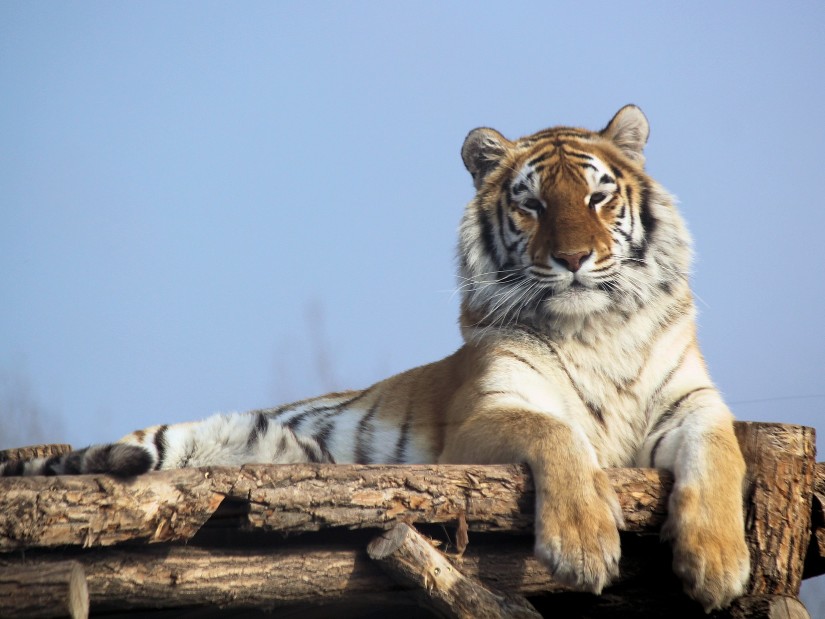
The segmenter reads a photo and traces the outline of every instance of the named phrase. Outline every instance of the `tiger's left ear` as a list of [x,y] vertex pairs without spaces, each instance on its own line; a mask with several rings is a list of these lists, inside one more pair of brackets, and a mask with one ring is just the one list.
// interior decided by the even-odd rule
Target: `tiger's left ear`
[[649,135],[649,125],[647,119],[639,107],[632,105],[626,105],[618,111],[610,122],[599,134],[615,143],[626,156],[643,165],[645,160],[643,150]]

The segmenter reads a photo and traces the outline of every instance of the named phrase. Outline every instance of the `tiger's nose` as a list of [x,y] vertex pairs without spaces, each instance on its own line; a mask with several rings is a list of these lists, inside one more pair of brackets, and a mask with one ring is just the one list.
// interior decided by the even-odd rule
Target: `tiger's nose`
[[552,254],[554,259],[565,265],[568,270],[572,272],[576,272],[580,269],[582,262],[586,260],[592,253],[592,251],[588,250],[573,253],[555,252]]

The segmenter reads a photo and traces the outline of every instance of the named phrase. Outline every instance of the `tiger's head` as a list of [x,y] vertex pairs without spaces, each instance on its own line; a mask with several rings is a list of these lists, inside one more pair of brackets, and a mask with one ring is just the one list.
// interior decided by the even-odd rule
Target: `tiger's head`
[[464,327],[540,322],[540,328],[567,323],[580,325],[605,312],[630,313],[662,296],[686,290],[690,258],[690,238],[670,196],[645,173],[643,150],[650,130],[647,119],[639,108],[630,104],[621,109],[603,130],[597,132],[559,126],[513,141],[488,128],[475,129],[466,137],[461,155],[478,191],[464,213],[459,239],[460,283],[463,291],[462,322]]

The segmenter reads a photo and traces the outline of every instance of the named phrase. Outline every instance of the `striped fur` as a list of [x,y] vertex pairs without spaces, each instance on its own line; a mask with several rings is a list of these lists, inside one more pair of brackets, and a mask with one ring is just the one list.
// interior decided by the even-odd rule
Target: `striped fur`
[[477,188],[460,225],[459,254],[463,347],[443,360],[404,372],[363,390],[332,394],[266,410],[212,417],[200,422],[159,426],[135,432],[114,445],[92,447],[59,458],[3,465],[0,474],[58,474],[101,471],[126,476],[152,469],[261,462],[456,463],[527,462],[537,483],[536,553],[562,583],[598,593],[618,574],[621,510],[602,468],[617,466],[653,466],[673,470],[676,480],[664,534],[674,545],[674,567],[689,594],[709,610],[724,606],[743,591],[749,575],[741,496],[745,467],[732,430],[732,417],[708,375],[696,341],[695,310],[688,282],[691,254],[690,236],[668,193],[645,173],[643,150],[648,134],[647,120],[636,106],[625,106],[600,133],[559,126],[511,142],[493,129],[476,129],[468,135],[461,154]]

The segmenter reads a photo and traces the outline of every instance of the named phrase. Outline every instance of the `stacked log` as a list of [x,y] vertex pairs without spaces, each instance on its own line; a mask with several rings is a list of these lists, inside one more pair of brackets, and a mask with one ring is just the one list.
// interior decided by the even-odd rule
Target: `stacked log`
[[[144,609],[183,608],[265,609],[331,604],[344,611],[370,604],[421,606],[436,616],[490,616],[536,617],[539,612],[596,616],[644,616],[666,607],[670,616],[706,616],[682,594],[669,569],[669,550],[654,537],[664,520],[672,478],[663,471],[648,469],[615,469],[608,471],[626,517],[621,580],[599,597],[565,591],[532,556],[533,488],[528,469],[519,465],[481,466],[424,465],[404,466],[317,465],[303,464],[158,471],[123,481],[104,475],[0,478],[0,616],[34,616],[32,609],[44,608],[41,616],[85,616],[86,612]],[[815,464],[813,430],[799,426],[741,423],[736,428],[749,468],[746,508],[753,577],[747,595],[718,617],[807,617],[797,598],[802,578],[825,572],[825,464]],[[416,527],[433,537],[446,538],[447,545],[437,549]]]

